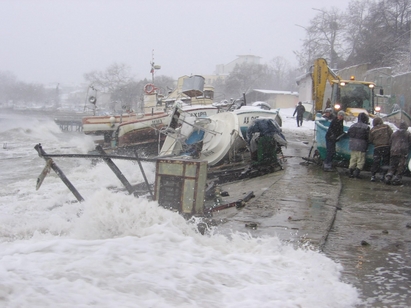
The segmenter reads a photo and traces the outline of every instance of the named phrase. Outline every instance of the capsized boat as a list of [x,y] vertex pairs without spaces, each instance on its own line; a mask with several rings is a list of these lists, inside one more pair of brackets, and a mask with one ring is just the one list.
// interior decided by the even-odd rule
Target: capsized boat
[[227,157],[234,155],[236,140],[240,138],[238,118],[235,113],[227,112],[219,113],[206,117],[185,116],[183,121],[181,118],[181,110],[177,107],[173,113],[171,122],[166,131],[167,136],[161,149],[158,157],[166,157],[207,160],[209,166],[217,165]]

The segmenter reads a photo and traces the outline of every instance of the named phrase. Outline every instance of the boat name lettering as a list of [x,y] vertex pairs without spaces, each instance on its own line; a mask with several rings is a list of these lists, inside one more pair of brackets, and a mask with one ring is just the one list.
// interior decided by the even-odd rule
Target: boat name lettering
[[157,124],[162,124],[162,120],[160,119],[156,119],[158,120],[152,120],[152,124],[156,125]]
[[201,112],[194,112],[190,113],[190,116],[198,117],[207,116],[207,112],[203,111]]
[[244,121],[243,124],[247,124],[251,123],[252,120],[259,118],[259,116],[253,116],[251,117],[244,117]]

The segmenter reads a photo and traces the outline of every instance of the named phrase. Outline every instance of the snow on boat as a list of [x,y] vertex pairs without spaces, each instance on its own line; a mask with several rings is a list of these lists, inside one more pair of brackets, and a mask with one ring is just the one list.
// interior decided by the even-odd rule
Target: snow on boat
[[[233,155],[234,147],[236,141],[240,136],[238,118],[235,113],[227,112],[219,113],[206,117],[200,117],[186,116],[183,121],[180,117],[181,111],[177,107],[172,116],[172,120],[167,130],[167,136],[158,157],[167,157],[206,160],[210,166],[216,165],[228,156]],[[182,122],[181,126],[178,124]]]

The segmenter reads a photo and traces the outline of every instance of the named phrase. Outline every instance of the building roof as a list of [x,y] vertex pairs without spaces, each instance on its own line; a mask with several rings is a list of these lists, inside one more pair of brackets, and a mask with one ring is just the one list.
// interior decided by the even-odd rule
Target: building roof
[[257,89],[253,89],[250,91],[259,92],[265,94],[271,94],[288,95],[293,95],[297,96],[299,95],[298,92],[284,91],[269,90]]

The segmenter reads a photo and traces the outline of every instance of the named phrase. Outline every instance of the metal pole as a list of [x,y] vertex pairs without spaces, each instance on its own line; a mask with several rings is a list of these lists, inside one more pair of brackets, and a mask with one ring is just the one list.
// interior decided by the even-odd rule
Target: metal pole
[[[79,202],[85,201],[84,200],[84,198],[80,195],[76,189],[67,178],[62,171],[54,162],[55,161],[51,161],[50,167],[51,167],[69,189],[74,195]],[[42,148],[41,144],[38,144],[34,147],[38,153],[40,157],[44,158],[47,162],[48,159],[51,160],[51,158],[46,158],[45,155],[47,155]]]
[[[130,183],[128,181],[122,173],[110,158],[104,157],[103,158],[103,159],[118,178],[126,188],[130,195],[131,194],[132,194],[134,190]],[[105,155],[106,155],[106,153],[103,148],[99,145],[98,146],[97,144],[96,149],[100,154]]]
[[142,174],[148,190],[152,199],[154,199],[154,197],[151,191],[150,186],[147,179],[143,168],[141,164],[141,162],[139,158],[137,150],[135,150],[135,156],[136,156],[139,167]]

